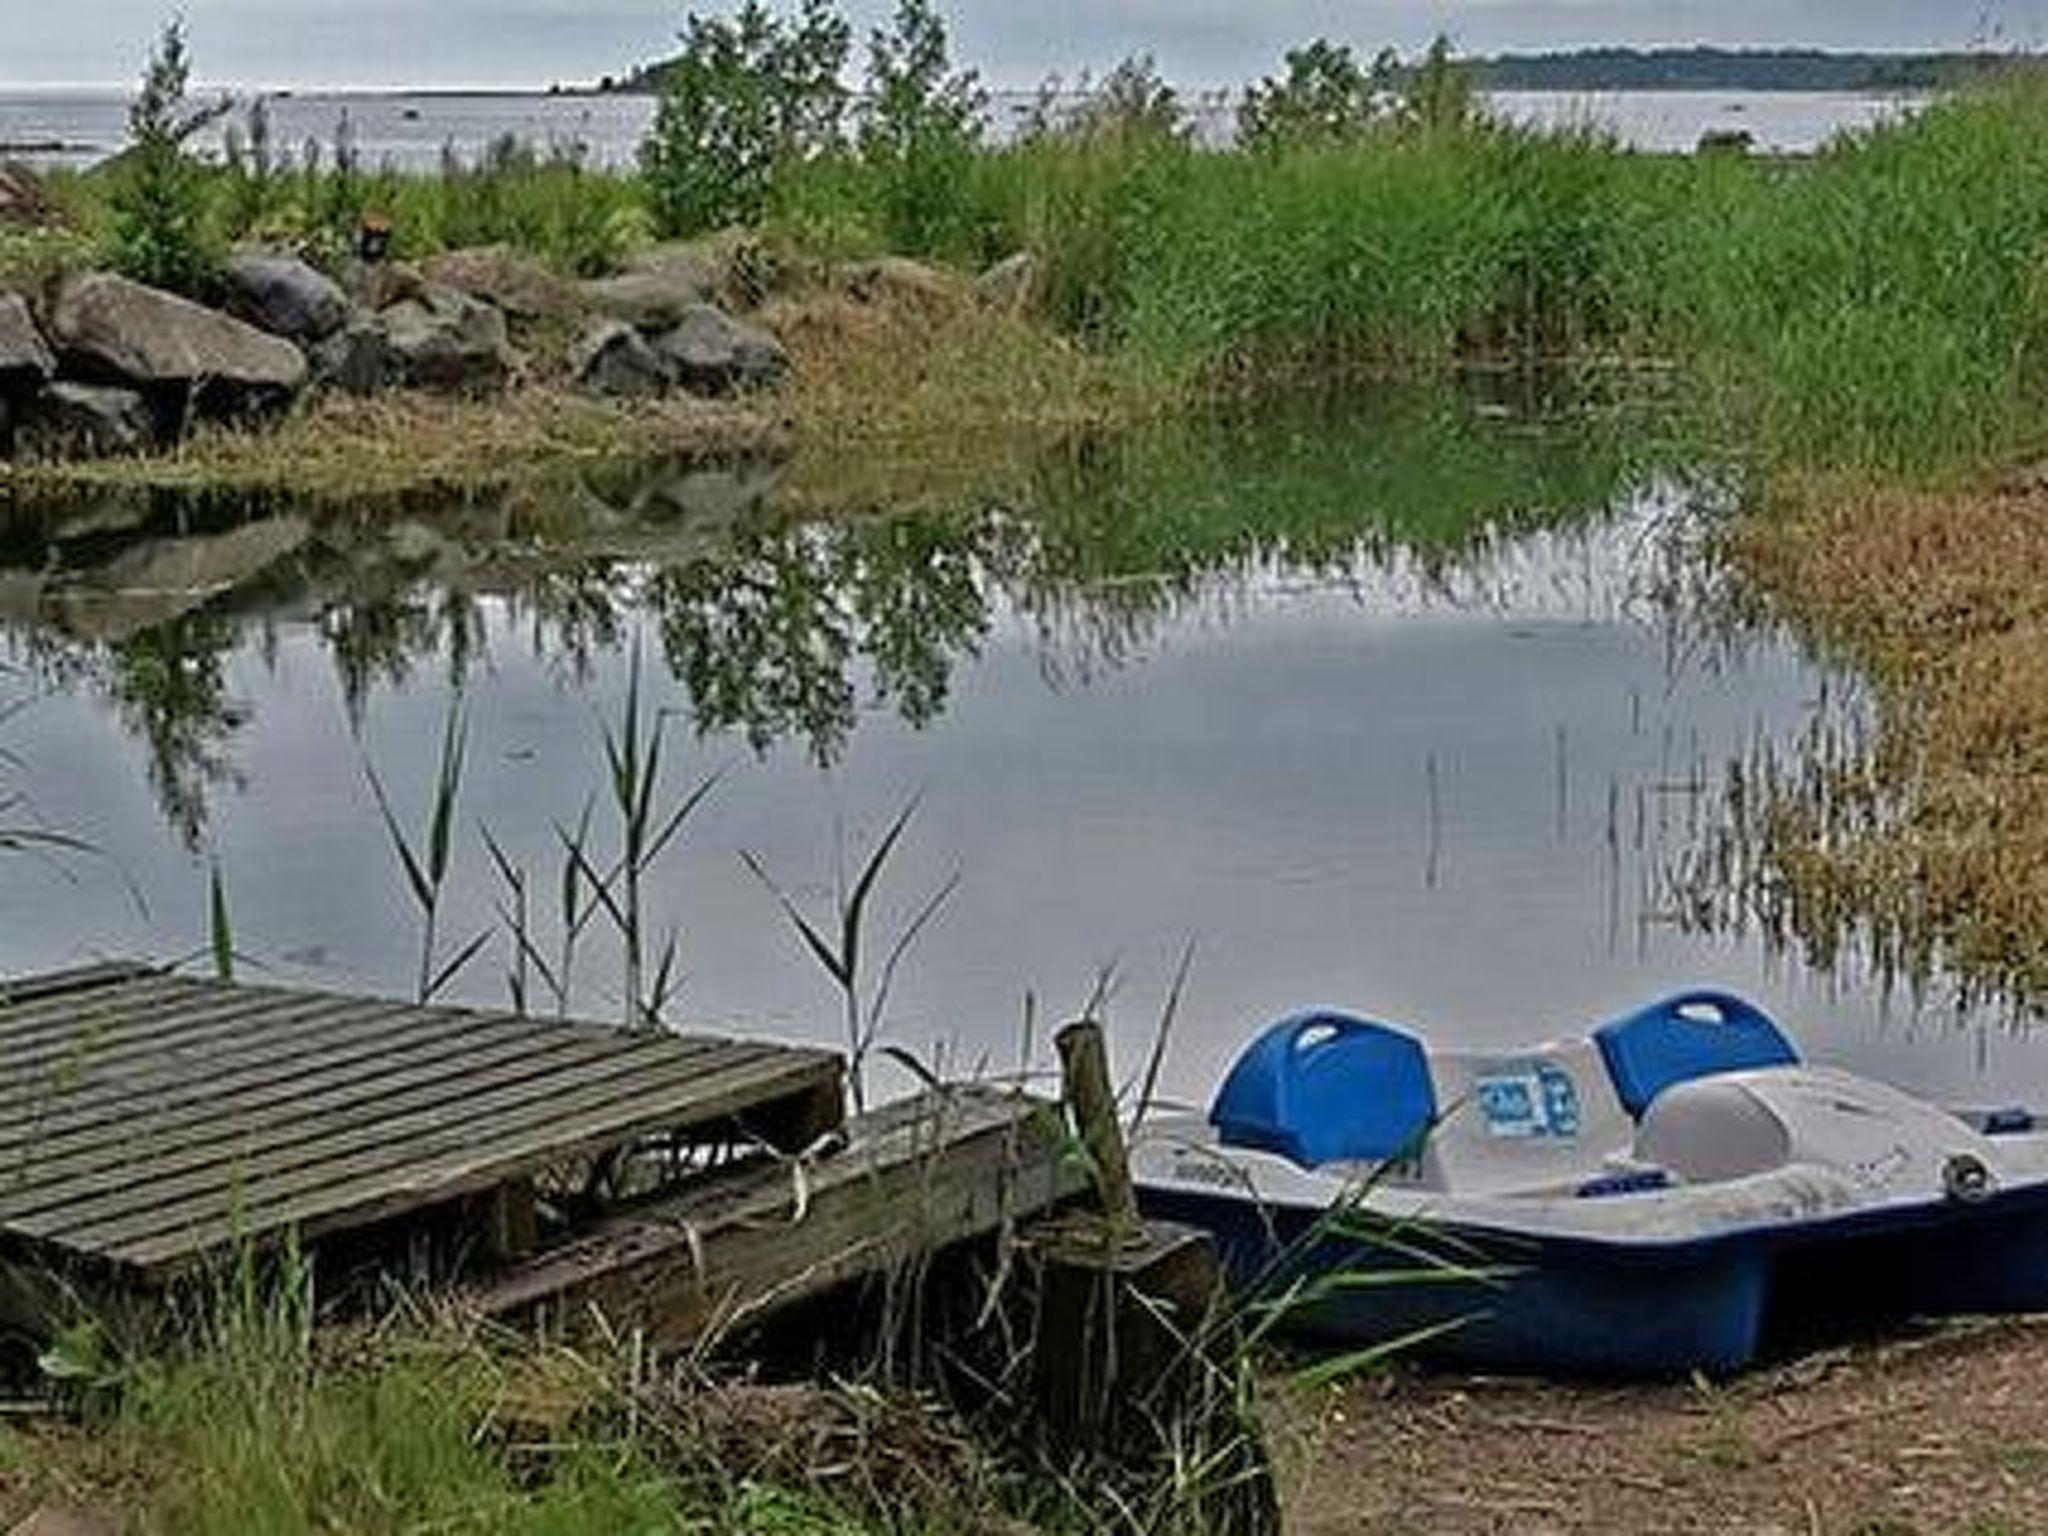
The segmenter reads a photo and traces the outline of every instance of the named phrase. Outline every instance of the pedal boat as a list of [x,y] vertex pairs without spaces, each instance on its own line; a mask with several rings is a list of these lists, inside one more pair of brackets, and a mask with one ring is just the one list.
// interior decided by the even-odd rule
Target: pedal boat
[[1781,1330],[1938,1314],[2048,1310],[2048,1133],[2027,1110],[1950,1110],[1845,1071],[1804,1064],[1780,1028],[1756,1006],[1724,992],[1677,994],[1590,1033],[1510,1052],[1430,1050],[1407,1032],[1339,1012],[1307,1011],[1274,1024],[1237,1061],[1207,1115],[1157,1116],[1133,1140],[1132,1167],[1146,1213],[1211,1230],[1234,1283],[1280,1311],[1287,1329],[1353,1349],[1406,1341],[1422,1352],[1479,1368],[1631,1376],[1736,1373]]

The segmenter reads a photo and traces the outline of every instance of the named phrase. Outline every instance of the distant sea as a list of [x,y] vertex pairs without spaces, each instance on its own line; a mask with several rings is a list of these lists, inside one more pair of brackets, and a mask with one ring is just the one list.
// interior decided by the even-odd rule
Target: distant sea
[[[327,160],[343,120],[363,165],[430,170],[447,150],[472,160],[503,135],[581,152],[592,165],[628,164],[654,112],[651,98],[628,95],[292,93],[269,97],[273,143],[299,158],[307,141],[318,141]],[[1807,153],[1841,131],[1862,128],[1908,110],[1924,99],[1892,94],[1723,92],[1503,92],[1489,98],[1498,114],[1523,122],[1594,125],[1637,147],[1660,152],[1687,152],[1710,130],[1747,130],[1760,151]],[[126,102],[120,92],[0,88],[0,156],[43,166],[85,166],[116,151],[124,138]],[[1192,110],[1202,135],[1213,142],[1228,139],[1232,118],[1227,98],[1214,94],[1194,99]],[[1005,93],[991,103],[998,134],[1020,122],[1036,100],[1031,93]]]

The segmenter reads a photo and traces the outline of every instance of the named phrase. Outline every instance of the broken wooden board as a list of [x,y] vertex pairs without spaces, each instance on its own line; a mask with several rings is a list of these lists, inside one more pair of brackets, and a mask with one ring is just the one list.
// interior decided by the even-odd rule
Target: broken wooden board
[[581,1238],[469,1292],[468,1303],[486,1316],[517,1324],[574,1327],[600,1317],[608,1327],[642,1330],[657,1348],[695,1343],[866,1276],[882,1275],[956,1245],[984,1238],[1078,1196],[1088,1187],[1084,1167],[1065,1153],[1055,1107],[1020,1095],[965,1088],[938,1090],[849,1122],[845,1149],[814,1160],[752,1160],[627,1215],[608,1218]]

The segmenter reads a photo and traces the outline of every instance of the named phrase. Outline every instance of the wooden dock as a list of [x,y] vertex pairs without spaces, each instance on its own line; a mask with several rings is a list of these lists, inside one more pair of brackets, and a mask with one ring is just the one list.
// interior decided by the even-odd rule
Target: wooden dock
[[1072,1198],[1084,1185],[1038,1102],[984,1090],[941,1090],[846,1125],[842,1058],[820,1049],[563,1023],[269,986],[201,981],[129,964],[0,983],[0,1325],[41,1332],[81,1304],[147,1320],[157,1296],[241,1253],[295,1242],[331,1271],[460,1287],[480,1311],[504,1319],[604,1315],[678,1343],[952,1245],[983,1238]]
[[0,985],[0,1243],[153,1282],[174,1277],[241,1243],[264,1242],[289,1231],[306,1241],[521,1185],[546,1168],[607,1155],[650,1136],[724,1136],[799,1149],[843,1120],[842,1060],[828,1051],[553,1023],[457,1008],[427,1008],[283,988],[198,981],[131,966],[111,966]]

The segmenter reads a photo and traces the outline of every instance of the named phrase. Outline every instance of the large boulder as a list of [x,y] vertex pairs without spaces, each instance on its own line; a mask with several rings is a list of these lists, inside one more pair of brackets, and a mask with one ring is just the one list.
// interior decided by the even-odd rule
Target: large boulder
[[654,349],[677,382],[694,394],[718,396],[773,387],[785,381],[791,366],[788,354],[776,337],[762,328],[737,321],[713,305],[699,304],[684,313],[677,324],[654,339]]
[[154,445],[156,418],[147,399],[138,392],[122,388],[61,381],[49,385],[28,401],[17,429],[17,448],[28,456],[49,459],[65,459],[140,452]]
[[569,358],[570,374],[579,387],[601,395],[623,398],[645,398],[663,394],[674,380],[671,369],[634,328],[618,320],[596,321],[573,346]]
[[380,319],[387,339],[400,364],[406,382],[420,387],[472,391],[496,389],[504,385],[515,368],[503,312],[452,287],[428,284],[419,298],[403,301],[382,312]]
[[232,258],[223,274],[229,312],[267,332],[304,345],[316,344],[339,331],[349,320],[352,306],[338,284],[303,261],[286,255],[247,253]]
[[0,396],[37,389],[55,374],[55,358],[36,325],[27,302],[17,294],[0,292]]
[[304,384],[309,370],[305,356],[291,343],[229,316],[112,274],[92,272],[65,280],[48,312],[48,333],[69,371],[89,380],[155,391],[174,389],[199,400],[203,408],[241,409],[287,399]]
[[17,295],[0,291],[0,458],[10,455],[14,450],[17,423],[26,410],[27,402],[55,373],[55,360],[37,328],[27,303]]
[[454,250],[431,257],[420,268],[426,282],[457,290],[495,306],[515,320],[536,320],[574,316],[585,307],[576,285],[538,262],[501,245]]

